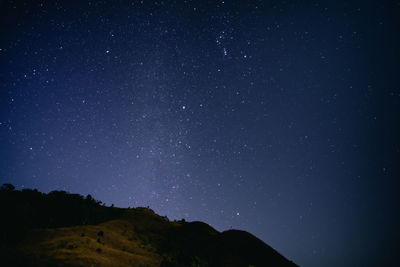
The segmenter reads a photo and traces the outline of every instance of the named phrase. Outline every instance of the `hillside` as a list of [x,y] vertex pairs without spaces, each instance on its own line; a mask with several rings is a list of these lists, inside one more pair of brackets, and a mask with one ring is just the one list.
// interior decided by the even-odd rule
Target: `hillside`
[[219,232],[203,222],[170,221],[165,217],[159,216],[148,208],[125,209],[105,206],[90,196],[84,197],[62,191],[55,191],[45,194],[32,190],[17,191],[10,185],[4,185],[0,191],[0,201],[2,216],[0,260],[7,266],[161,266],[259,266],[296,266],[266,244],[246,231],[232,230]]

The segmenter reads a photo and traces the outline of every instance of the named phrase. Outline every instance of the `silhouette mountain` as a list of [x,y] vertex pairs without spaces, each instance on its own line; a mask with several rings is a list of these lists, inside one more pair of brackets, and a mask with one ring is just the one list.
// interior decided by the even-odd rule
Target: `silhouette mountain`
[[0,262],[2,266],[150,266],[172,267],[253,266],[283,266],[292,267],[297,266],[259,239],[245,231],[231,230],[220,232],[203,222],[170,221],[166,218],[158,215],[148,208],[126,208],[106,207],[89,195],[85,197],[77,194],[70,194],[64,191],[55,191],[45,194],[36,190],[26,189],[18,192],[11,184],[4,184],[0,189],[1,224],[0,249]]

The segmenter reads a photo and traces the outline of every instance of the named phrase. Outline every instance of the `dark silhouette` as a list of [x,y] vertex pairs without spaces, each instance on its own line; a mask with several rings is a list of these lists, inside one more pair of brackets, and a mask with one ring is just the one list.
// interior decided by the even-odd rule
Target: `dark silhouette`
[[11,184],[4,184],[2,185],[0,190],[5,191],[12,191],[16,188]]
[[296,266],[259,239],[247,232],[235,230],[229,230],[221,233],[203,222],[169,221],[167,217],[158,215],[148,208],[125,209],[105,206],[90,195],[86,197],[61,191],[53,191],[45,195],[36,190],[25,189],[20,192],[8,183],[1,187],[0,198],[2,217],[0,261],[8,266],[82,266],[86,265],[107,266],[111,263],[115,266],[208,266]]

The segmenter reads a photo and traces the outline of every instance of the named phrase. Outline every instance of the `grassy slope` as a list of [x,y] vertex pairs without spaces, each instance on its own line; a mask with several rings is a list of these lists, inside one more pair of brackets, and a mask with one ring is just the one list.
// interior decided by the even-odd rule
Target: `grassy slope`
[[36,229],[31,232],[18,247],[17,251],[18,255],[24,255],[19,264],[23,264],[32,263],[33,265],[48,266],[160,266],[162,258],[157,252],[155,236],[169,228],[175,225],[167,221],[146,209],[127,210],[122,219],[108,221],[97,225],[89,225],[66,227],[51,229]]
[[58,191],[45,194],[32,190],[19,191],[7,190],[0,190],[0,206],[3,215],[0,236],[0,266],[153,266],[170,267],[255,266],[296,266],[266,244],[254,236],[244,231],[231,230],[220,233],[207,224],[200,222],[171,221],[154,213],[151,209],[146,208],[124,209],[104,206],[89,196],[85,198],[79,195]]

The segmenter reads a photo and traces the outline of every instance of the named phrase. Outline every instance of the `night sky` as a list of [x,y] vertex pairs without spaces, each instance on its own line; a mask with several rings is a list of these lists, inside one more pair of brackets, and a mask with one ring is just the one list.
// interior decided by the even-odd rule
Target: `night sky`
[[389,266],[399,248],[399,208],[400,110],[400,1],[246,1],[78,1],[0,1],[0,183],[13,183],[17,189],[36,188],[41,191],[62,190],[91,196],[109,205],[128,207],[147,206],[170,219],[201,220],[221,231],[233,228],[249,231],[301,266]]

